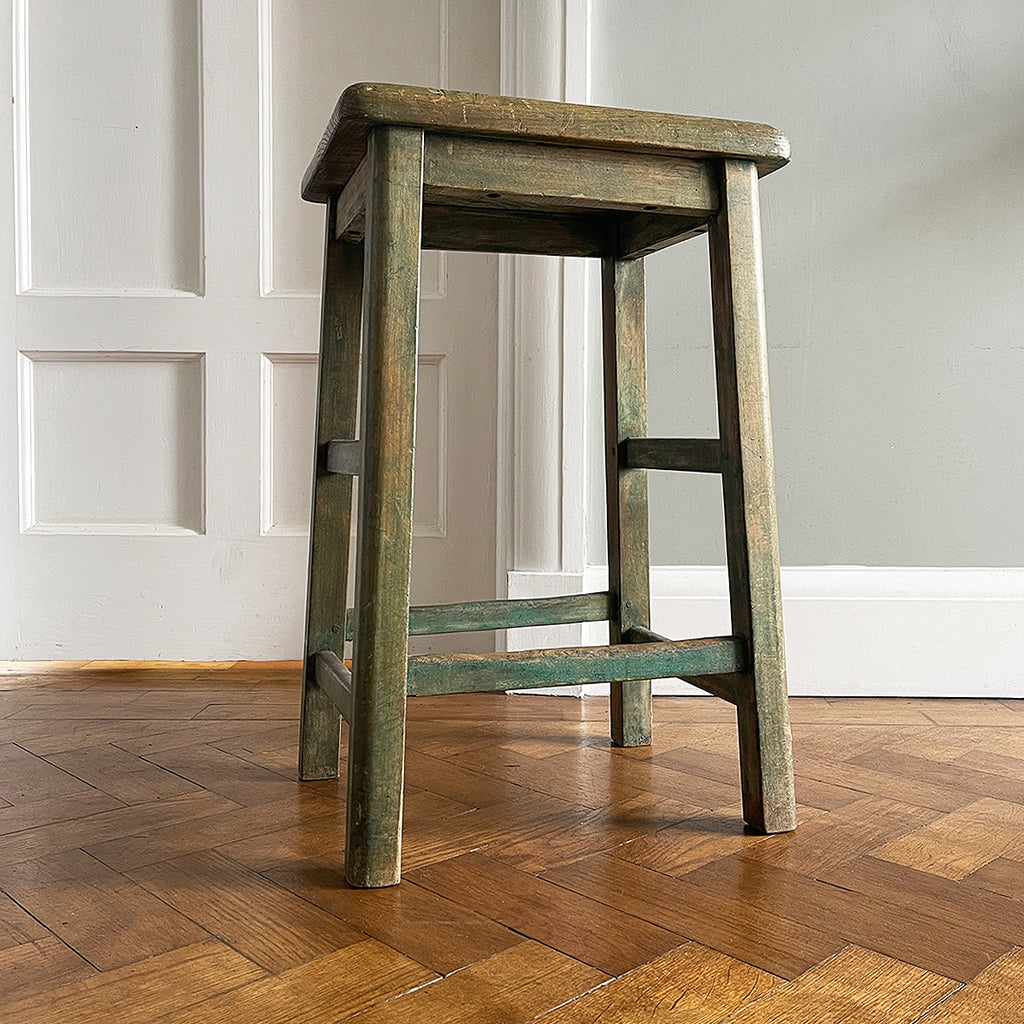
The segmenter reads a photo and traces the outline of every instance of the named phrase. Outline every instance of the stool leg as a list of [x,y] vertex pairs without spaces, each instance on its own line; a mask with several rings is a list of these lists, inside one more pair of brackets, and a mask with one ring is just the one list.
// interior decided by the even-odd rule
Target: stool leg
[[737,705],[744,818],[752,828],[767,833],[795,829],[795,803],[785,665],[773,464],[769,406],[757,172],[753,162],[725,160],[722,175],[722,210],[710,224],[711,273],[720,430],[724,465],[723,486],[732,627],[734,635],[747,638],[750,648],[749,691]]
[[[340,715],[331,700],[315,683],[314,662],[316,652],[330,650],[343,658],[352,499],[352,477],[322,472],[317,464],[313,485],[304,673],[300,724],[299,775],[303,780],[337,777],[339,766]],[[324,267],[317,423],[317,448],[331,440],[355,438],[359,373],[363,245],[334,239],[335,199],[328,204]]]
[[362,439],[364,461],[360,487],[354,646],[352,720],[349,736],[346,877],[353,886],[378,888],[400,881],[400,862],[412,518],[414,421],[418,306],[418,274],[421,228],[423,131],[391,125],[374,128],[368,142],[369,171],[366,210]]
[[[615,618],[610,621],[610,643],[619,644],[625,632],[635,626],[649,627],[649,560],[647,478],[645,470],[622,468],[619,461],[620,443],[627,437],[646,437],[645,307],[643,258],[622,260],[606,258],[602,262],[602,276],[607,528],[610,590]],[[618,746],[639,746],[651,743],[652,712],[650,680],[612,682],[611,687],[611,741]]]

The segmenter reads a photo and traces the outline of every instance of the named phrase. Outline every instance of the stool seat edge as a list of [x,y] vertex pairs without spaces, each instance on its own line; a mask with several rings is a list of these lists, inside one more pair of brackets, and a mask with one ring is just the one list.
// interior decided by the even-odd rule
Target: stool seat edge
[[511,136],[526,141],[604,149],[651,152],[695,158],[724,157],[753,160],[761,177],[786,164],[790,157],[789,139],[773,126],[752,122],[491,95],[434,88],[378,83],[358,83],[347,87],[340,97],[317,150],[303,178],[301,194],[306,201],[325,202],[343,189],[365,153],[367,133],[376,124],[399,124],[431,130],[487,136]]

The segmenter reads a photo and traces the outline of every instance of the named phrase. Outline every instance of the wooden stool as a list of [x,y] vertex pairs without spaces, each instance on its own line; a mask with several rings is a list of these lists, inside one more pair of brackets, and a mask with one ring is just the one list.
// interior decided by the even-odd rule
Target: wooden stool
[[[378,887],[399,882],[406,696],[611,681],[611,740],[621,746],[647,745],[651,738],[651,678],[679,676],[737,707],[744,819],[758,832],[781,832],[796,827],[785,674],[759,232],[758,177],[786,164],[790,147],[784,135],[765,125],[389,85],[358,84],[343,93],[303,183],[303,198],[327,204],[318,423],[299,772],[303,780],[337,776],[341,715],[349,724],[346,877],[353,886]],[[602,259],[609,591],[602,594],[409,608],[419,256],[421,248],[597,257]],[[709,234],[720,438],[668,439],[646,437],[644,255],[707,230]],[[649,630],[647,469],[721,473],[723,480],[732,636],[673,642]],[[610,621],[611,646],[494,654],[407,657],[408,635],[600,620]],[[355,608],[345,611],[353,475],[360,477]],[[342,661],[345,637],[354,640],[352,673]]]

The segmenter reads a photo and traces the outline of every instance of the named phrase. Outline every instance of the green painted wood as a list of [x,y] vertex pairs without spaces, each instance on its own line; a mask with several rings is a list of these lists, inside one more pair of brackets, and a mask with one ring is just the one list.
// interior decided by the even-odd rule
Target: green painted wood
[[490,692],[547,686],[561,686],[671,676],[704,676],[738,671],[745,658],[743,641],[730,637],[647,644],[628,644],[597,647],[548,649],[492,654],[423,655],[408,659],[408,694],[418,696],[452,693]]
[[559,210],[588,209],[651,211],[675,215],[708,216],[718,209],[717,185],[705,162],[675,156],[546,145],[509,138],[483,138],[445,134],[428,134],[424,144],[424,202],[434,204],[512,209]]
[[626,466],[639,469],[715,473],[722,472],[721,446],[718,439],[648,438],[628,438],[621,444],[620,461]]
[[422,132],[414,128],[383,126],[370,133],[366,211],[363,387],[361,436],[364,446],[364,462],[359,491],[359,529],[347,811],[346,878],[355,887],[381,887],[399,882],[404,761],[406,670],[412,524],[413,462],[421,210]]
[[427,635],[609,620],[611,614],[610,595],[606,592],[537,598],[483,601],[444,605],[414,606],[409,609],[409,635]]
[[723,488],[733,634],[749,639],[751,688],[738,706],[738,719],[744,816],[752,828],[764,832],[790,831],[796,826],[792,758],[786,682],[772,447],[769,408],[766,340],[756,166],[746,161],[723,160],[722,172],[723,208],[710,227],[711,271],[720,432],[724,461]]
[[[648,627],[650,615],[647,473],[620,464],[620,445],[628,437],[642,437],[646,433],[645,304],[643,260],[622,261],[609,258],[602,261],[602,276],[606,495],[609,580],[613,614],[609,626],[611,644],[619,644],[624,634],[633,627]],[[612,682],[610,707],[612,743],[619,746],[644,746],[651,742],[652,718],[650,678],[625,677]]]
[[[324,649],[343,654],[352,498],[352,478],[328,475],[318,468],[313,485],[305,647],[306,657],[301,700],[298,773],[302,780],[337,777],[339,769],[340,719],[336,707],[316,684],[313,656]],[[351,438],[355,436],[359,374],[363,260],[363,245],[335,240],[334,223],[336,212],[333,201],[327,208],[318,393],[317,434],[318,446],[333,438]]]
[[[740,703],[746,696],[749,691],[749,681],[741,674],[746,668],[746,646],[740,641],[737,646],[737,664],[735,673],[729,674],[677,676],[683,681],[690,683],[710,694],[735,705]],[[643,627],[635,627],[627,631],[623,638],[626,643],[674,643],[670,639]]]
[[321,651],[315,656],[314,663],[315,676],[318,687],[329,697],[341,716],[346,721],[350,721],[352,705],[352,675],[342,659],[332,651]]
[[349,86],[340,98],[303,181],[302,196],[309,201],[322,202],[345,185],[362,159],[368,133],[374,124],[398,124],[467,135],[516,138],[578,147],[644,152],[695,158],[730,155],[753,160],[763,175],[789,162],[790,144],[784,135],[772,126],[734,120],[556,102],[381,83],[360,83]]

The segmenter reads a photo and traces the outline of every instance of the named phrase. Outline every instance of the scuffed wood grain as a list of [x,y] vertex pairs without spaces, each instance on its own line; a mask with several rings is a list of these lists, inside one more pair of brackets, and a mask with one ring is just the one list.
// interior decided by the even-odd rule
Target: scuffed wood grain
[[595,148],[629,149],[696,157],[715,153],[753,160],[762,175],[788,163],[791,148],[783,133],[767,125],[732,120],[612,108],[379,83],[360,83],[349,86],[340,98],[315,155],[303,179],[302,196],[309,201],[323,202],[346,183],[365,153],[367,132],[375,124],[387,123],[487,135],[513,135],[517,138]]

